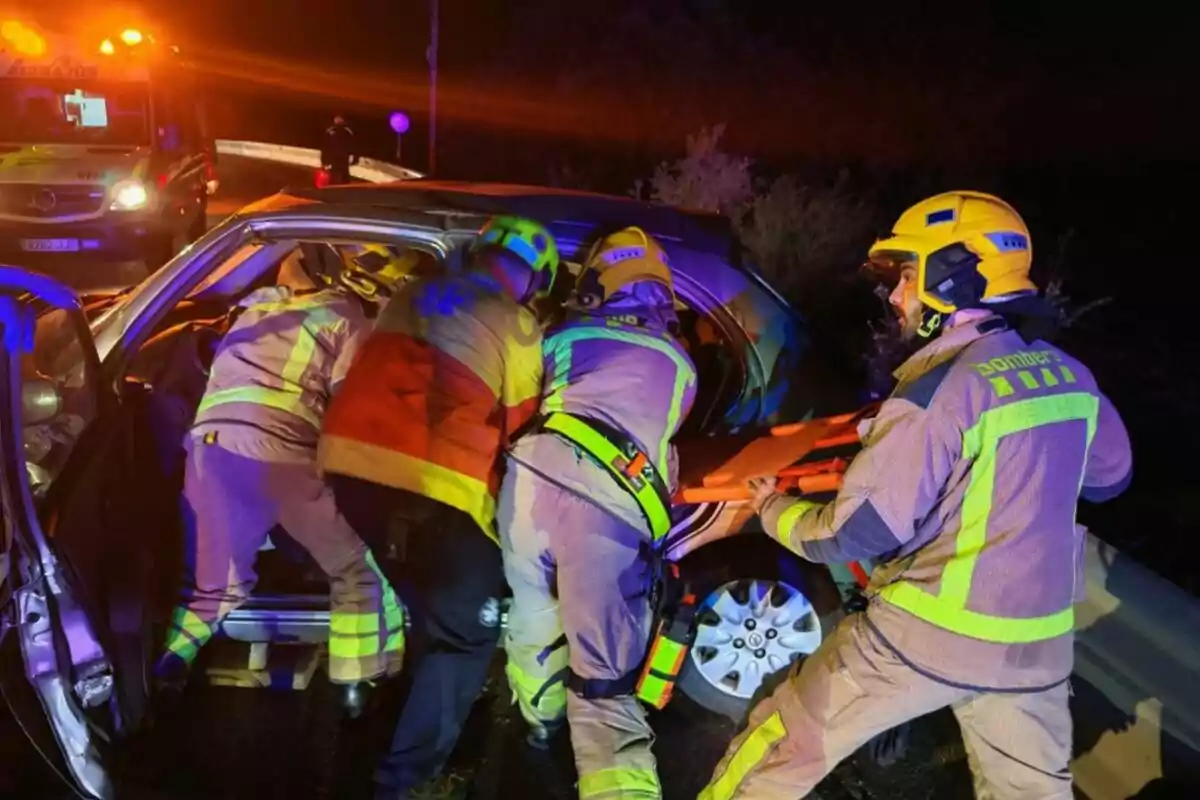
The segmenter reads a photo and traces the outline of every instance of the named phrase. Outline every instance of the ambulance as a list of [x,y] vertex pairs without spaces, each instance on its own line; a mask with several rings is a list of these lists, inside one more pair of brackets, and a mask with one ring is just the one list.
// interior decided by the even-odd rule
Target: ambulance
[[137,28],[81,32],[43,28],[31,20],[0,17],[0,262],[37,268],[43,261],[87,263],[140,260],[154,270],[205,231],[207,197],[215,188],[215,148],[207,133],[194,70],[180,58],[179,51]]

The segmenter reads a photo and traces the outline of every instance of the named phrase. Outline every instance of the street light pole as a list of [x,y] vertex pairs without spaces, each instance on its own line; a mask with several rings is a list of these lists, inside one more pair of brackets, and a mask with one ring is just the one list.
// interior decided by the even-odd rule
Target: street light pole
[[429,108],[428,170],[430,175],[435,174],[436,164],[436,128],[437,106],[437,71],[439,12],[439,0],[430,0],[431,27],[430,34],[430,42],[427,52],[430,79]]

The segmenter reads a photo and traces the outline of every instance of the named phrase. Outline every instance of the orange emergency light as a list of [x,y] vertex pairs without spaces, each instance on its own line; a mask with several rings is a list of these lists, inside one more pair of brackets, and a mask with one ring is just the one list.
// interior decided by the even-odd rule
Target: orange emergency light
[[17,20],[9,19],[0,24],[0,38],[11,45],[17,52],[23,55],[36,57],[44,54],[46,49],[46,43],[43,37],[36,31]]

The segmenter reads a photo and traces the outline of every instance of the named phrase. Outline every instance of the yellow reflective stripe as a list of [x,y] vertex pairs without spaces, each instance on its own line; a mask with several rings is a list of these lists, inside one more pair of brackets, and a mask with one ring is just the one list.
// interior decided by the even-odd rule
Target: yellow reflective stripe
[[1061,365],[1059,369],[1065,382],[1069,384],[1073,384],[1076,383],[1076,378],[1072,370],[1066,365]]
[[164,648],[189,664],[194,659],[200,648],[213,636],[213,630],[206,622],[187,607],[177,607],[173,612],[168,635]]
[[317,295],[307,300],[275,301],[248,306],[259,313],[309,311],[296,327],[296,337],[280,375],[282,387],[246,386],[208,393],[202,398],[197,414],[226,403],[248,403],[265,406],[290,413],[317,427],[321,424],[320,418],[303,404],[303,376],[310,366],[318,348],[317,337],[310,328],[322,328],[339,322],[340,318],[327,308],[328,297]]
[[728,762],[724,771],[710,784],[701,791],[696,800],[730,800],[748,775],[764,761],[771,751],[787,734],[780,712],[776,711],[748,735]]
[[588,326],[577,328],[569,328],[553,334],[544,345],[544,349],[557,362],[561,356],[565,356],[565,366],[555,369],[561,377],[545,390],[543,403],[546,411],[561,411],[563,407],[560,391],[570,387],[569,377],[572,345],[577,342],[592,339],[607,339],[637,346],[643,346],[665,355],[674,362],[675,372],[674,389],[663,440],[659,445],[659,464],[666,464],[670,442],[682,416],[682,399],[687,387],[696,381],[695,368],[688,357],[679,351],[672,338],[666,335],[657,336],[648,332],[640,332]]
[[656,639],[650,663],[652,669],[670,675],[676,674],[688,649],[681,644],[664,636]]
[[1040,371],[1041,377],[1046,386],[1053,387],[1059,385],[1060,381],[1054,374],[1052,370],[1044,366]]
[[352,612],[332,611],[330,618],[330,634],[355,636],[365,634],[373,634],[378,635],[380,628],[380,615],[376,612]]
[[[565,717],[567,697],[565,684],[562,677],[535,675],[524,671],[510,656],[505,669],[509,684],[527,720],[533,723],[541,723],[557,721]],[[535,697],[539,698],[537,704],[532,703]]]
[[612,793],[626,796],[630,793],[640,792],[655,798],[662,796],[657,773],[653,770],[622,767],[614,767],[579,775],[579,798],[594,797]]
[[373,553],[368,549],[366,556],[367,564],[379,580],[384,619],[384,623],[388,632],[383,649],[384,653],[402,652],[405,648],[405,611],[389,582],[378,565]]
[[637,694],[640,699],[654,707],[660,709],[664,707],[673,689],[674,683],[654,675],[647,674],[641,679]]
[[803,515],[820,504],[804,500],[797,500],[780,514],[773,532],[774,537],[783,545],[790,548],[791,534],[793,528]]
[[1001,643],[1027,643],[1056,637],[1070,631],[1074,622],[1073,605],[1047,616],[1031,618],[1010,618],[983,614],[966,610],[972,586],[973,573],[980,553],[987,545],[987,530],[993,502],[997,449],[1001,439],[1009,435],[1047,425],[1070,421],[1086,421],[1086,447],[1090,448],[1098,419],[1099,399],[1093,394],[1076,392],[1021,400],[983,412],[977,424],[964,433],[963,458],[974,460],[962,505],[960,530],[955,541],[955,554],[944,567],[938,595],[933,595],[903,580],[885,586],[878,594],[882,599],[938,626],[972,638]]
[[321,436],[317,460],[324,471],[344,474],[410,491],[461,510],[475,520],[484,534],[498,545],[498,535],[495,528],[495,500],[484,481],[406,453],[336,435]]
[[1013,394],[1015,390],[1007,378],[1003,376],[997,376],[989,379],[990,384],[998,397],[1002,398]]
[[319,417],[301,402],[301,392],[297,389],[277,389],[258,386],[250,386],[227,389],[206,394],[198,407],[197,415],[220,405],[231,403],[246,403],[274,408],[294,415],[319,428],[321,423]]
[[332,635],[329,640],[329,654],[331,658],[352,659],[375,655],[380,652],[378,634],[359,637],[340,635]]
[[663,437],[659,445],[658,464],[668,465],[671,441],[681,422],[683,399],[688,387],[695,382],[695,370],[685,370],[676,366],[674,385]]
[[901,581],[886,586],[879,594],[887,601],[941,628],[968,637],[1001,644],[1025,644],[1055,638],[1070,632],[1074,626],[1074,606],[1049,615],[1029,618],[1009,618],[987,615],[956,607],[944,601],[940,595],[932,595],[910,583]]
[[639,679],[636,695],[642,700],[657,708],[663,708],[669,700],[677,677],[680,671],[688,650],[686,646],[661,634],[655,637],[646,667]]
[[300,326],[297,330],[297,337],[282,371],[281,376],[284,385],[290,388],[294,386],[298,394],[303,391],[302,379],[305,372],[309,367],[317,347],[316,337],[304,326]]
[[211,638],[212,632],[211,626],[194,612],[186,607],[177,607],[173,613],[171,625],[197,639]]
[[[321,292],[312,295],[302,296],[281,300],[271,300],[258,303],[252,303],[242,307],[247,311],[252,310],[259,313],[266,313],[318,310],[327,308],[331,298],[327,292]],[[336,318],[335,315],[330,314],[327,318],[320,321],[324,323]]]
[[[562,435],[596,458],[621,484],[630,490],[649,523],[653,539],[658,540],[669,531],[671,523],[668,508],[650,481],[642,479],[640,490],[634,486],[628,477],[618,471],[615,462],[628,460],[624,454],[604,436],[579,419],[564,413],[553,413],[545,419],[544,428]],[[653,463],[649,468],[654,469]]]

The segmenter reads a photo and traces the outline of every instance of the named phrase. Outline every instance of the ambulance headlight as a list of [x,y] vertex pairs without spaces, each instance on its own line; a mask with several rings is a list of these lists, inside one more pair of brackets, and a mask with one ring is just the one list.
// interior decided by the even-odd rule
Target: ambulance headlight
[[120,211],[131,211],[143,209],[149,204],[150,196],[148,188],[142,181],[135,179],[125,179],[114,184],[110,191],[111,202],[109,210]]

